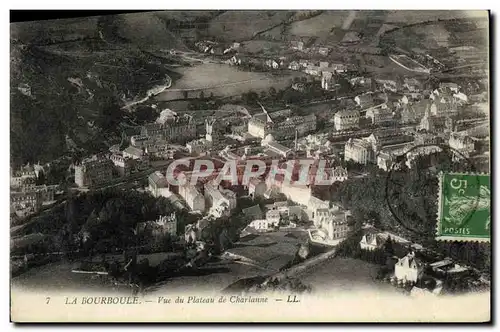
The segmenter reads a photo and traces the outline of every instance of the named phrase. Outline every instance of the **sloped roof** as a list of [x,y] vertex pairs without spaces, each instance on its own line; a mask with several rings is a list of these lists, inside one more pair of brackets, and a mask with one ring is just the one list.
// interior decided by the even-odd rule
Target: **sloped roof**
[[263,217],[263,213],[259,205],[258,204],[253,206],[252,206],[242,210],[243,214],[248,217],[252,217],[257,219],[261,219]]

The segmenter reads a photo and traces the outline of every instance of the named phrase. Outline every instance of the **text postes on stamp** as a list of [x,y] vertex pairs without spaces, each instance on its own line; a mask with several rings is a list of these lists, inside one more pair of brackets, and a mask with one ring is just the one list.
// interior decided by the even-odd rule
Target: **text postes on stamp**
[[490,242],[490,207],[491,203],[490,192],[490,180],[489,175],[477,174],[453,173],[441,173],[439,181],[440,185],[438,207],[437,240]]

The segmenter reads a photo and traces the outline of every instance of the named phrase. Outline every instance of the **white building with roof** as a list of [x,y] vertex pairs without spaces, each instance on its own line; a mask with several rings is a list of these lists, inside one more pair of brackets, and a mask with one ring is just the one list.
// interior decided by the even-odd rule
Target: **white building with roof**
[[406,281],[412,282],[416,282],[423,276],[425,266],[423,262],[416,258],[414,252],[408,254],[402,258],[395,264],[395,268],[394,275],[396,279]]
[[202,213],[205,212],[206,207],[205,204],[205,200],[204,196],[200,193],[194,185],[188,184],[183,186],[179,186],[179,194],[185,201],[192,211],[198,211]]
[[359,128],[360,114],[358,110],[343,110],[338,112],[334,116],[334,122],[335,130],[340,131],[352,129]]
[[148,180],[148,190],[154,197],[158,197],[162,196],[164,197],[168,197],[172,194],[170,190],[169,189],[168,182],[166,178],[160,171],[157,171],[149,175]]
[[374,162],[375,158],[375,153],[373,147],[371,143],[364,139],[351,138],[345,143],[344,158],[345,161],[351,160],[358,163],[367,165],[369,163]]

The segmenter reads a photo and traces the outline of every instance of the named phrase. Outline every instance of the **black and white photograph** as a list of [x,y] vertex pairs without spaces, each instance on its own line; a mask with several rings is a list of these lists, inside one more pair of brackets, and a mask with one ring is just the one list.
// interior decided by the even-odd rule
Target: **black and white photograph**
[[10,38],[10,309],[12,322],[421,322],[490,323],[491,300],[490,69],[490,11],[479,10],[207,10],[120,11],[66,12],[11,11]]

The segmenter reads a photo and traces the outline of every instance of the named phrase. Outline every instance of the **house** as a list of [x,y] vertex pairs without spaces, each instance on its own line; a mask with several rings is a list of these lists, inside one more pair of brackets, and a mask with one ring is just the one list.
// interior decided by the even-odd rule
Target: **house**
[[375,157],[375,153],[373,147],[371,143],[365,139],[354,138],[350,138],[345,145],[344,156],[344,160],[347,161],[351,160],[357,163],[366,165],[366,164],[374,162]]
[[146,222],[138,223],[136,227],[136,231],[138,235],[141,234],[151,235],[155,237],[160,236],[167,234],[173,236],[177,236],[177,221],[176,214],[174,211],[171,215],[165,216],[161,216],[155,221]]
[[300,70],[301,66],[299,62],[295,61],[294,61],[290,62],[290,63],[288,67],[288,69],[297,71]]
[[325,47],[320,47],[319,49],[318,47],[318,52],[319,54],[324,56],[328,56],[329,52],[330,52],[329,48]]
[[[236,195],[230,190],[217,187],[218,186],[210,182],[205,184],[204,191],[206,200],[209,202],[209,206],[213,208],[213,211],[218,213],[220,212],[224,213],[229,212],[236,207]],[[226,208],[220,208],[224,206]],[[215,217],[220,217],[219,215]]]
[[123,150],[123,157],[125,158],[138,159],[142,159],[145,155],[145,151],[141,148],[137,147],[130,145],[132,146],[130,146]]
[[324,239],[333,240],[337,240],[345,238],[349,232],[350,228],[347,222],[347,217],[350,213],[347,211],[341,211],[337,208],[320,208],[322,209],[317,209],[313,220],[315,227],[319,230],[321,234]]
[[296,50],[303,51],[304,49],[304,42],[300,41],[291,41],[290,44],[291,48]]
[[265,232],[275,229],[273,228],[279,224],[273,222],[266,219],[256,219],[258,220],[254,220],[247,226],[251,227],[260,232]]
[[274,69],[278,69],[279,68],[279,64],[275,60],[269,59],[265,61],[265,65],[270,68]]
[[300,82],[297,82],[292,84],[292,89],[293,89],[300,92],[304,92],[305,88],[305,84]]
[[307,68],[310,64],[311,65],[307,59],[300,59],[299,61],[299,65],[303,68]]
[[336,84],[336,75],[334,75],[334,73],[327,71],[323,71],[322,74],[321,87],[325,90],[332,90],[335,88]]
[[357,77],[351,78],[349,81],[352,87],[353,86],[370,86],[371,84],[372,79],[368,77],[369,78],[365,77],[359,76]]
[[359,128],[360,114],[359,110],[343,110],[338,112],[334,116],[334,122],[335,130],[340,131],[352,129]]
[[319,62],[319,67],[320,69],[324,69],[329,67],[329,62],[324,61],[320,61],[322,62]]
[[360,242],[360,247],[362,250],[373,251],[382,248],[386,240],[377,234],[373,233],[367,233],[369,234],[364,234]]
[[376,79],[376,82],[382,86],[383,86],[383,88],[392,92],[397,92],[398,90],[398,85],[396,81],[395,80],[383,79]]
[[467,156],[475,151],[475,144],[473,139],[469,136],[465,135],[461,135],[458,133],[452,132],[450,136],[448,143],[451,148],[458,151],[463,154]]
[[192,211],[196,211],[203,212],[205,211],[205,200],[204,196],[200,193],[194,185],[188,184],[189,185],[179,186],[179,194],[185,201]]
[[443,82],[439,84],[439,88],[444,90],[448,89],[455,93],[459,93],[458,92],[460,88],[458,84],[457,83],[449,82]]
[[88,188],[106,183],[113,179],[112,178],[114,166],[113,162],[110,159],[100,155],[95,155],[88,158],[83,159],[80,164],[75,165],[75,183],[80,187],[88,187]]
[[383,104],[370,108],[366,111],[366,118],[371,119],[371,123],[376,125],[390,122],[393,120],[393,116],[392,112],[385,102]]
[[284,158],[291,158],[294,154],[293,150],[280,144],[280,143],[273,141],[271,141],[267,142],[263,141],[263,146],[267,147],[267,149],[264,153],[273,155],[275,154]]
[[338,73],[342,73],[346,72],[348,68],[347,67],[345,64],[338,63],[334,63],[332,64],[331,64],[329,69],[333,71]]
[[281,214],[279,210],[270,210],[266,212],[266,219],[270,224],[277,225],[279,224],[281,218]]
[[414,92],[418,92],[422,89],[422,85],[420,81],[415,78],[405,78],[403,88],[405,88],[409,90],[407,91]]
[[377,166],[381,169],[385,171],[389,171],[391,168],[395,159],[392,153],[381,151],[377,156]]
[[321,68],[319,66],[309,65],[305,68],[304,72],[309,75],[314,76],[320,76],[321,74]]
[[355,101],[357,105],[363,109],[373,106],[374,102],[372,93],[364,93],[366,94],[359,95],[354,98]]
[[228,61],[227,59],[227,63],[231,65],[241,65],[242,61],[240,60],[242,59],[236,56],[232,56]]
[[417,258],[413,252],[408,254],[404,257],[398,260],[398,261],[395,265],[394,275],[396,279],[415,283],[422,277],[424,270],[425,266],[423,262]]
[[148,180],[148,189],[154,197],[158,197],[162,196],[164,197],[168,197],[172,194],[171,193],[168,186],[168,182],[166,178],[160,171],[157,171],[149,175]]

